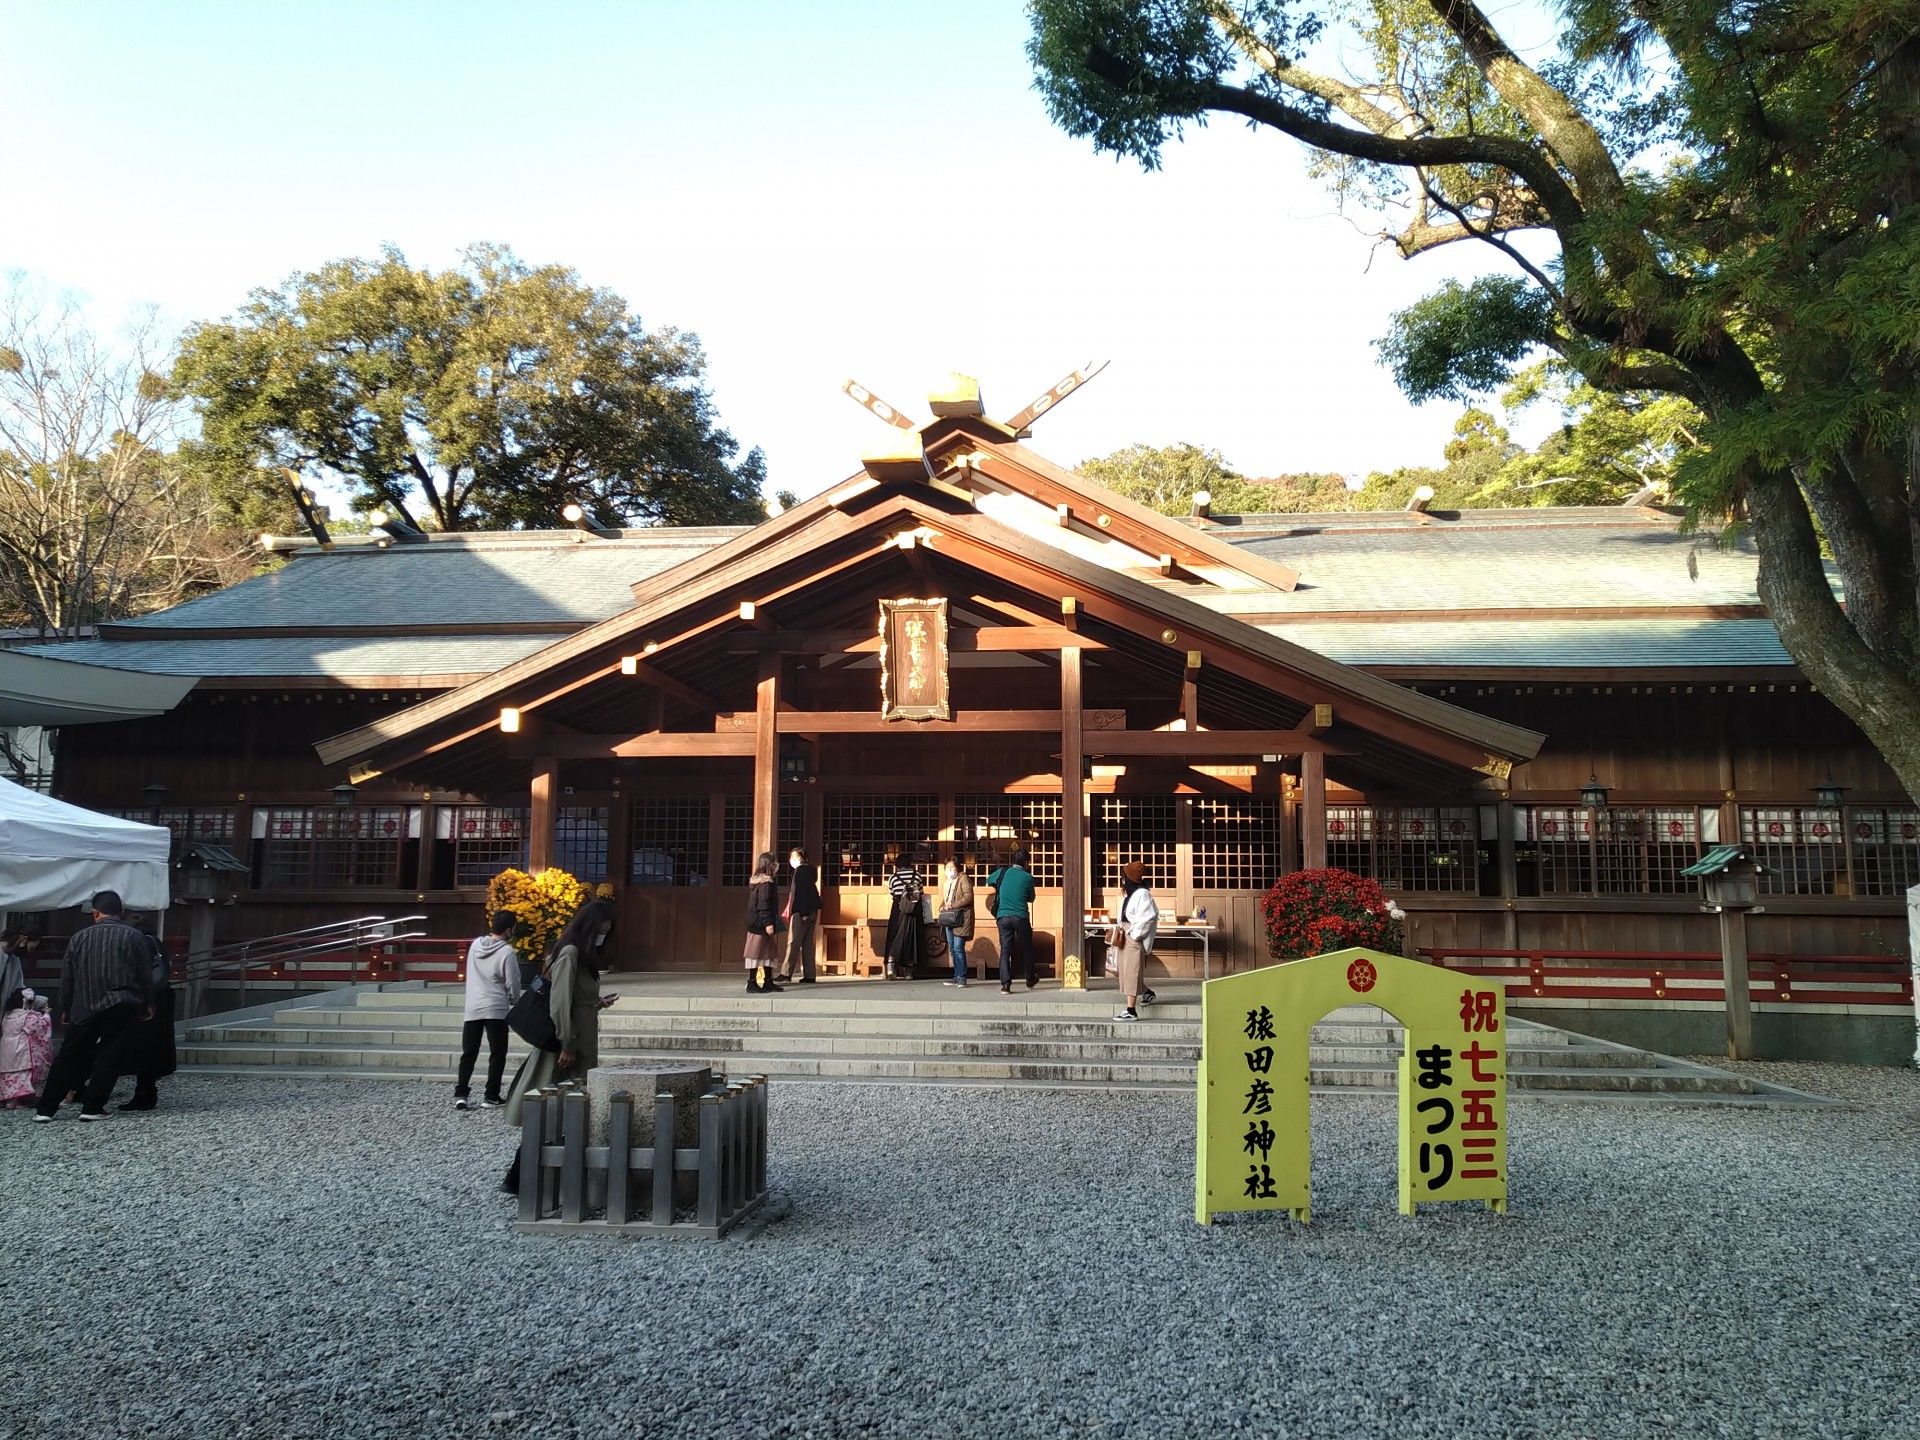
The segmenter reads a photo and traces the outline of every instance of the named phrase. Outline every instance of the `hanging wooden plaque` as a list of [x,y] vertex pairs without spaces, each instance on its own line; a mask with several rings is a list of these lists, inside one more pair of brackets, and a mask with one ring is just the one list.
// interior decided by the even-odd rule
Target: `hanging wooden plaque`
[[879,600],[881,711],[883,720],[951,720],[949,675],[948,602],[945,598]]

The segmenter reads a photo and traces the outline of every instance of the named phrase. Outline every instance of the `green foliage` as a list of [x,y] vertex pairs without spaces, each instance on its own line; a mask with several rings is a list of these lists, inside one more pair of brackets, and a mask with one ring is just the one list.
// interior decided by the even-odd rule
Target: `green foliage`
[[178,391],[199,403],[204,449],[232,474],[265,464],[348,486],[357,509],[386,508],[435,529],[555,524],[566,503],[579,502],[601,523],[732,523],[759,519],[764,464],[757,449],[736,463],[737,443],[718,425],[703,380],[705,362],[696,337],[671,330],[647,331],[616,294],[586,285],[563,266],[529,267],[502,247],[474,246],[453,271],[414,269],[392,248],[375,260],[343,259],[254,295],[235,317],[190,330],[172,378]]
[[1377,345],[1403,391],[1417,403],[1437,398],[1464,401],[1497,388],[1511,376],[1517,363],[1538,351],[1553,335],[1552,308],[1546,297],[1528,282],[1514,276],[1481,277],[1465,285],[1452,281],[1393,316],[1391,331]]
[[[1117,0],[1038,0],[1030,6],[1037,82],[1063,129],[1150,165],[1185,125],[1228,114],[1297,138],[1344,204],[1369,209],[1404,256],[1462,242],[1481,245],[1507,278],[1449,285],[1400,314],[1381,351],[1410,396],[1463,400],[1495,392],[1549,350],[1567,370],[1570,425],[1533,454],[1472,477],[1474,497],[1596,498],[1664,480],[1698,523],[1741,526],[1759,551],[1759,587],[1788,650],[1818,688],[1857,723],[1919,797],[1920,569],[1910,511],[1920,484],[1920,114],[1920,15],[1913,0],[1564,0],[1554,53],[1532,61],[1499,30],[1514,12],[1473,0],[1316,0],[1129,5]],[[1299,40],[1322,21],[1339,31],[1319,52],[1339,58],[1339,73],[1308,70]],[[1448,485],[1493,462],[1495,452],[1473,447],[1441,472]],[[1821,562],[1823,547],[1846,598],[1843,608]]]
[[1209,493],[1211,509],[1216,514],[1305,513],[1351,509],[1351,497],[1338,475],[1290,475],[1253,480],[1238,474],[1218,451],[1184,443],[1160,447],[1134,444],[1108,455],[1083,460],[1078,472],[1123,496],[1169,516],[1191,515],[1196,492]]

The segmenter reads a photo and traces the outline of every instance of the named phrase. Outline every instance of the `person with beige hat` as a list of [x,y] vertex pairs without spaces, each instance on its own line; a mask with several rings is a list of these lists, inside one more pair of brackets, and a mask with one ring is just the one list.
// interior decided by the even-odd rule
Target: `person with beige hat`
[[1114,1015],[1115,1022],[1133,1022],[1139,1019],[1137,1007],[1142,998],[1152,998],[1144,983],[1145,958],[1151,954],[1157,934],[1159,913],[1157,903],[1146,883],[1144,864],[1135,860],[1122,866],[1120,874],[1124,898],[1118,922],[1122,935],[1119,957],[1119,988],[1126,1005]]

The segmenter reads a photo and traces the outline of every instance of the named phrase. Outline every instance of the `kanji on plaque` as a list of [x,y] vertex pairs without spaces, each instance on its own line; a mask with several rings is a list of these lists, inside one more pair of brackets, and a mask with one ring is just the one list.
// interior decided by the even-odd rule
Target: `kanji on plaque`
[[1204,985],[1196,1167],[1196,1218],[1206,1224],[1223,1212],[1285,1210],[1304,1223],[1311,1218],[1309,1082],[1311,1029],[1329,1012],[1353,1005],[1376,1017],[1379,1010],[1405,1028],[1399,1069],[1399,1202],[1403,1213],[1440,1201],[1479,1200],[1500,1211],[1506,1204],[1504,993],[1499,986],[1441,969],[1399,957],[1356,948],[1223,977]]

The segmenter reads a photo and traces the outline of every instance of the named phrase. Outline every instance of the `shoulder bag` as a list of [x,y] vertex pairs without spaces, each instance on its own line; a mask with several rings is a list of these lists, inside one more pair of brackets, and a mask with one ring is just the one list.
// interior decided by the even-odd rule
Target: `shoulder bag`
[[551,1012],[551,980],[543,970],[533,976],[507,1014],[508,1027],[518,1036],[536,1049],[556,1053],[562,1048],[556,1034]]

